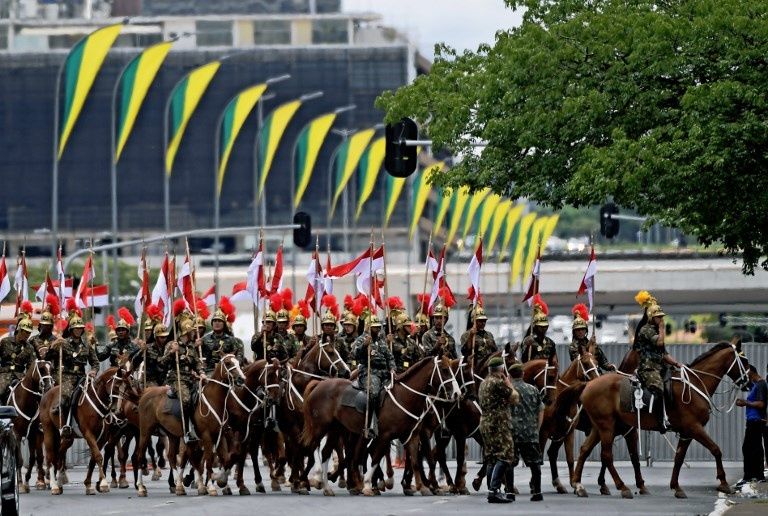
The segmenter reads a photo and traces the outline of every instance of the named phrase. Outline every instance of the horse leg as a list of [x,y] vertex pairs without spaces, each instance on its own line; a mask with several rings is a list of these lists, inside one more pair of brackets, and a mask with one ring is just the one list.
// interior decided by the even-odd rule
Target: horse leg
[[[681,437],[678,439],[678,443],[675,455],[673,470],[670,483],[670,487],[674,492],[676,498],[683,499],[688,497],[679,484],[679,474],[687,452],[688,448],[692,442],[691,437]],[[717,465],[721,467],[720,464]]]
[[483,479],[485,478],[487,471],[487,463],[483,462],[475,478],[472,482],[473,489],[477,492],[481,488]]
[[[456,493],[462,495],[470,495],[466,485],[466,436],[455,436],[456,448],[456,457],[457,465],[456,474],[454,478],[454,485]],[[441,467],[446,473],[446,478],[449,483],[451,480],[447,464],[446,450],[448,443],[446,443],[446,446],[442,448],[441,453],[442,458]]]
[[394,471],[392,466],[391,453],[391,446],[387,447],[387,452],[385,456],[386,464],[386,475],[387,477],[384,482],[384,487],[389,490],[393,489],[394,483]]
[[139,436],[134,454],[136,458],[133,465],[135,480],[135,484],[137,491],[137,495],[140,497],[147,497],[147,490],[143,483],[143,472],[141,471],[141,467],[146,460],[146,449],[149,442],[151,445],[151,427],[145,425],[141,425]]
[[420,440],[419,436],[412,436],[405,446],[409,449],[410,455],[410,460],[414,478],[416,491],[420,492],[421,496],[428,496],[433,494],[424,484],[419,457],[419,450]]
[[[83,436],[90,449],[91,457],[95,462],[98,467],[99,480],[98,491],[104,493],[109,492],[110,487],[106,480],[106,476],[104,458],[102,454],[98,443],[95,436],[88,430],[83,432]],[[90,474],[86,478],[86,488],[87,490],[91,479]]]
[[329,462],[332,456],[334,446],[330,438],[326,441],[326,445],[321,448],[320,464],[321,474],[321,483],[322,491],[324,496],[336,496],[328,481],[328,472]]
[[[56,457],[56,441],[55,430],[51,428],[48,428],[44,435],[45,459],[47,478],[51,478],[51,470],[54,464]],[[51,495],[60,495],[62,492],[62,487],[58,483],[54,484],[53,480],[51,480]]]
[[95,458],[91,457],[88,464],[87,473],[83,483],[86,491],[86,495],[95,495],[97,491],[92,484],[92,476],[96,463]]
[[[551,472],[552,484],[555,487],[558,494],[564,494],[567,492],[559,478],[557,463],[560,448],[564,441],[559,441],[549,440],[549,445],[547,449],[547,455],[549,462]],[[546,440],[543,447],[541,446],[542,451],[546,445]]]
[[[44,490],[49,487],[49,483],[46,483],[46,480],[44,464],[43,441],[43,435],[41,432],[37,432],[34,441],[35,453],[37,469],[37,480],[35,486],[37,490]],[[30,447],[32,444],[30,441]]]
[[614,481],[616,488],[620,490],[623,498],[628,499],[633,498],[632,492],[624,483],[620,477],[613,461],[613,446],[614,432],[611,430],[604,430],[600,432],[601,450],[601,461],[608,469]]
[[635,477],[635,481],[639,494],[644,495],[650,494],[650,492],[645,485],[640,466],[640,461],[638,447],[639,432],[633,428],[625,437],[626,445],[634,471]]
[[587,497],[588,495],[586,490],[581,483],[582,472],[586,459],[597,444],[600,439],[600,436],[595,426],[590,432],[580,448],[579,457],[574,471],[573,482],[575,493],[580,497]]

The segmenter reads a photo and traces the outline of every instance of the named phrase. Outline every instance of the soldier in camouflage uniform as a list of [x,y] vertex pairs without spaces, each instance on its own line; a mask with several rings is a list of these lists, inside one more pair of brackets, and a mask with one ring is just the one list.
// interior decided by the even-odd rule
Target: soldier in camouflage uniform
[[419,343],[422,343],[424,334],[428,331],[430,326],[429,322],[429,318],[426,314],[418,313],[413,321],[418,325],[418,330],[415,336]]
[[358,320],[357,316],[350,312],[348,312],[343,316],[342,323],[342,330],[338,335],[336,348],[338,353],[347,365],[351,368],[356,367],[351,351],[358,336],[357,333]]
[[548,359],[550,365],[554,366],[559,369],[559,364],[556,353],[556,348],[555,344],[546,334],[549,326],[547,316],[547,309],[543,301],[534,301],[533,307],[534,313],[531,329],[532,334],[527,335],[522,343],[522,347],[521,362],[525,363],[531,360],[542,359]]
[[594,356],[596,360],[598,368],[603,371],[616,371],[616,366],[608,361],[602,348],[596,343],[594,334],[591,338],[587,339],[588,327],[585,315],[588,317],[588,313],[585,305],[576,305],[573,310],[574,318],[572,325],[572,333],[573,339],[569,346],[569,354],[571,361],[577,360],[579,356],[587,352],[590,347],[594,346]]
[[37,357],[41,359],[45,356],[52,342],[58,338],[53,334],[54,318],[52,313],[47,308],[41,315],[40,321],[38,327],[39,333],[30,340],[37,354]]
[[391,341],[392,351],[395,363],[397,374],[401,373],[416,362],[423,358],[423,352],[420,346],[414,337],[410,335],[409,328],[411,321],[407,314],[401,313],[396,320],[396,334],[388,335],[387,340]]
[[523,381],[523,366],[519,362],[510,366],[510,375],[512,379],[512,385],[519,394],[520,402],[511,408],[513,436],[517,453],[514,463],[515,467],[521,457],[531,472],[531,501],[539,501],[543,499],[541,491],[541,466],[543,462],[539,442],[539,430],[543,413],[542,397],[537,388]]
[[206,320],[199,315],[195,317],[195,324],[197,332],[197,337],[202,337],[206,335],[208,331]]
[[264,353],[266,344],[266,359],[269,360],[276,358],[282,362],[288,358],[288,354],[283,337],[275,330],[276,318],[276,314],[272,311],[267,311],[263,319],[261,332],[253,337],[251,343],[251,348],[254,354],[254,360],[260,360],[265,358]]
[[[370,390],[368,394],[371,419],[367,434],[372,439],[377,435],[377,415],[381,392],[388,383],[395,369],[394,357],[382,335],[382,323],[376,315],[371,315],[368,322],[369,331],[358,337],[352,351],[359,368],[358,385],[361,390],[367,390],[369,376],[370,378]],[[368,358],[370,352],[370,372],[368,368]]]
[[289,334],[289,337],[286,343],[286,348],[290,359],[296,356],[302,350],[309,346],[311,341],[310,337],[306,335],[307,323],[306,318],[302,315],[298,314],[294,319],[292,323],[292,328],[293,332]]
[[97,347],[97,356],[100,361],[109,360],[110,367],[115,367],[119,366],[121,357],[130,357],[138,350],[138,346],[134,343],[130,337],[130,323],[123,318],[121,318],[115,327],[116,340],[102,347]]
[[222,357],[228,354],[234,354],[240,364],[244,364],[244,347],[242,341],[231,333],[227,321],[227,315],[218,307],[211,319],[212,330],[197,340],[196,345],[200,351],[205,372],[210,376],[213,372],[215,367]]
[[290,315],[287,309],[279,309],[276,315],[277,332],[282,338],[285,345],[289,337],[289,329]]
[[33,346],[28,340],[33,329],[32,319],[22,318],[18,323],[13,336],[7,336],[0,340],[0,404],[7,404],[11,386],[14,382],[23,378],[28,365],[35,361],[37,354]]
[[[55,408],[53,413],[59,413],[64,416],[61,431],[62,437],[68,437],[72,435],[70,424],[74,402],[71,398],[76,387],[85,377],[85,366],[90,365],[89,376],[95,377],[99,368],[99,361],[94,347],[87,343],[84,337],[85,324],[79,315],[75,314],[70,317],[67,328],[64,333],[63,338],[53,341],[47,352],[45,359],[54,365],[54,379],[58,380],[61,373],[61,392],[62,406]],[[59,361],[60,351],[63,367],[59,372]]]
[[492,333],[485,329],[487,318],[483,308],[478,305],[473,312],[474,323],[472,328],[463,334],[460,339],[462,355],[467,358],[474,353],[474,363],[479,364],[483,363],[487,357],[498,350]]
[[[159,365],[167,371],[166,382],[183,406],[184,426],[186,430],[185,441],[193,441],[197,439],[191,422],[191,418],[194,408],[191,402],[193,391],[196,387],[198,378],[205,380],[206,378],[202,362],[199,358],[192,339],[196,331],[193,321],[185,320],[180,325],[178,342],[172,341],[167,344],[164,355],[157,361]],[[178,358],[178,371],[177,368],[177,356]]]
[[655,411],[661,434],[670,428],[664,408],[665,397],[663,381],[666,365],[677,367],[683,367],[665,350],[665,329],[664,318],[665,314],[657,304],[653,304],[646,309],[647,323],[640,329],[633,345],[639,354],[639,362],[637,374],[641,382],[654,396],[655,400],[663,400],[656,407]]
[[439,304],[434,307],[432,322],[432,327],[422,336],[422,347],[426,355],[433,356],[446,356],[450,359],[457,359],[455,339],[443,329],[448,316],[448,309],[443,305]]
[[164,385],[167,374],[166,368],[160,364],[160,359],[164,356],[168,337],[170,333],[168,328],[162,324],[157,324],[154,328],[154,338],[151,342],[139,341],[137,350],[132,357],[132,365],[134,370],[138,370],[144,360],[146,350],[146,363],[144,369],[144,373],[146,377],[146,387],[154,387]]
[[504,372],[504,361],[499,356],[489,360],[489,374],[481,383],[478,393],[480,407],[482,411],[479,428],[483,438],[484,448],[484,461],[489,469],[489,482],[488,503],[508,503],[514,500],[514,495],[506,497],[500,493],[501,483],[510,467],[514,456],[514,445],[511,420],[510,405],[518,402],[518,395]]

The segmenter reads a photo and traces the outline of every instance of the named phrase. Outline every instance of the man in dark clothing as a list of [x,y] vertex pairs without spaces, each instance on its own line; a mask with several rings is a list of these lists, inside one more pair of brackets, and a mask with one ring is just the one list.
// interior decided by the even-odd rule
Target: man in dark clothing
[[752,386],[746,399],[736,399],[736,406],[745,407],[746,417],[746,425],[742,448],[744,464],[744,473],[743,478],[736,486],[741,486],[751,481],[765,481],[764,470],[764,462],[763,435],[766,425],[766,403],[768,399],[768,387],[765,380],[760,377],[755,367],[750,364],[749,369],[749,380]]
[[[367,391],[369,376],[370,380],[369,403],[371,416],[367,436],[374,439],[377,434],[377,412],[381,394],[395,370],[394,358],[381,332],[382,325],[377,316],[372,315],[369,319],[367,332],[357,338],[353,349],[353,353],[359,370],[358,382],[360,389]],[[368,357],[370,352],[370,371]]]
[[519,403],[511,406],[512,420],[512,430],[516,451],[516,459],[512,466],[516,466],[520,458],[531,471],[531,501],[539,501],[543,499],[541,491],[541,464],[543,463],[538,439],[542,418],[543,403],[541,395],[535,387],[523,381],[523,367],[521,363],[516,363],[509,367],[509,373],[512,379],[512,386],[519,394]]

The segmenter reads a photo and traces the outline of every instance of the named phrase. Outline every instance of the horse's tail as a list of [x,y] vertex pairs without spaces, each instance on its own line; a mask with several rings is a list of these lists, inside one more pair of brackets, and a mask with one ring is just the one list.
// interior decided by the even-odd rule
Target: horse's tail
[[586,382],[579,382],[566,388],[558,394],[555,400],[553,408],[555,420],[558,421],[562,421],[569,417],[571,408],[576,404],[587,384]]
[[312,380],[307,386],[304,391],[303,398],[304,396],[303,409],[302,407],[303,413],[304,424],[301,436],[301,441],[304,446],[308,448],[312,446],[314,438],[314,430],[312,416],[312,410],[309,402],[309,397],[317,386],[320,384],[320,380]]

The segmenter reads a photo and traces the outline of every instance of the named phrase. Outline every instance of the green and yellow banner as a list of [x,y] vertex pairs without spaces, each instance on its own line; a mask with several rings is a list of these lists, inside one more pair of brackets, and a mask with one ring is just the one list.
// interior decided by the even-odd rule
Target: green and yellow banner
[[388,174],[386,175],[385,192],[385,204],[386,208],[383,226],[385,228],[387,227],[398,200],[405,184],[406,178],[397,178]]
[[462,235],[462,240],[464,240],[469,232],[475,221],[475,216],[478,209],[490,192],[490,188],[485,188],[484,190],[474,193],[469,200],[467,207],[467,212],[464,221],[464,225]]
[[553,234],[559,220],[559,214],[554,214],[548,218],[547,222],[542,230],[541,245],[543,250],[547,244],[549,239]]
[[511,263],[509,285],[510,289],[514,288],[517,282],[521,277],[525,254],[526,247],[528,243],[532,226],[537,217],[537,213],[530,213],[521,218],[518,234]]
[[250,113],[267,88],[267,84],[263,83],[246,88],[231,99],[225,108],[219,130],[220,144],[219,150],[220,154],[217,178],[217,186],[216,195],[220,197],[227,165],[231,154],[234,143]]
[[414,234],[424,210],[432,188],[432,176],[441,172],[445,166],[444,162],[439,162],[424,169],[421,174],[418,174],[415,178],[412,185],[413,191],[411,217],[409,232],[409,238],[413,238]]
[[519,203],[510,209],[505,219],[504,226],[504,236],[500,247],[499,258],[499,263],[503,260],[505,253],[509,252],[509,247],[514,231],[518,224],[525,206],[523,203]]
[[448,233],[446,239],[446,245],[450,246],[453,241],[461,223],[462,218],[464,215],[466,206],[470,196],[468,187],[462,186],[457,192],[453,197],[454,197],[450,222]]
[[167,41],[150,46],[130,61],[124,70],[119,88],[121,93],[121,98],[118,116],[117,133],[117,145],[114,158],[115,164],[119,161],[121,154],[130,135],[148,91],[173,44],[173,41]]
[[454,205],[453,197],[453,190],[450,188],[441,188],[438,192],[436,211],[432,231],[434,235],[439,234],[449,209]]
[[262,194],[279,144],[289,123],[302,104],[301,100],[294,100],[283,104],[270,113],[264,121],[262,127],[259,139],[258,162],[260,176],[259,183],[258,198],[260,199]]
[[487,254],[488,256],[492,255],[494,248],[502,227],[505,223],[507,214],[510,210],[512,204],[512,200],[504,200],[498,203],[492,216],[490,236],[487,240]]
[[309,122],[301,132],[296,143],[295,161],[296,181],[296,188],[293,205],[294,209],[298,208],[309,183],[319,153],[327,135],[336,119],[337,113],[330,113],[320,116]]
[[385,137],[380,137],[371,144],[362,157],[358,169],[358,182],[360,193],[355,216],[355,220],[358,220],[365,204],[374,190],[376,183],[385,155]]
[[333,217],[336,205],[346,186],[358,165],[364,153],[375,133],[375,129],[371,128],[360,131],[354,134],[340,145],[336,157],[335,165],[336,175],[336,186],[331,205],[329,216]]
[[[62,114],[59,127],[60,133],[57,158],[61,159],[62,155],[86,100],[88,94],[109,51],[120,32],[123,24],[115,24],[98,29],[82,39],[71,49],[64,63],[64,93]],[[57,91],[56,96],[61,92]]]
[[480,236],[484,236],[496,211],[497,207],[501,201],[501,197],[496,194],[490,194],[485,200],[482,206],[477,234]]
[[543,248],[543,243],[542,239],[544,230],[550,218],[551,217],[544,216],[535,220],[532,226],[526,251],[526,257],[524,265],[523,277],[524,282],[530,275],[539,249]]
[[221,61],[213,61],[191,71],[174,89],[171,93],[170,113],[168,143],[165,159],[166,176],[171,176],[174,162],[187,126],[199,103],[221,65]]

